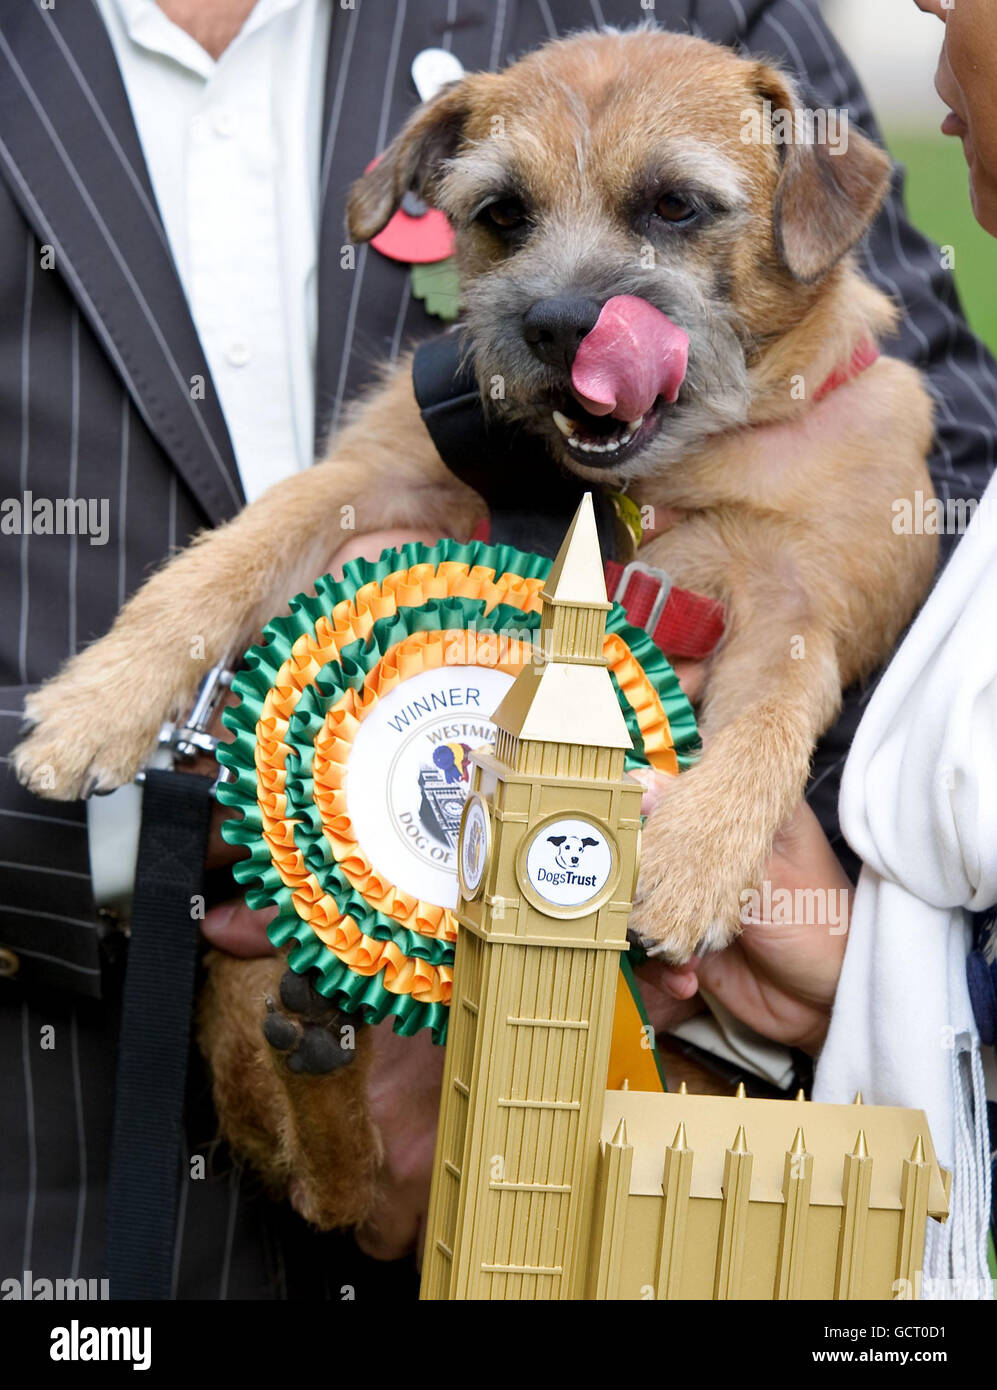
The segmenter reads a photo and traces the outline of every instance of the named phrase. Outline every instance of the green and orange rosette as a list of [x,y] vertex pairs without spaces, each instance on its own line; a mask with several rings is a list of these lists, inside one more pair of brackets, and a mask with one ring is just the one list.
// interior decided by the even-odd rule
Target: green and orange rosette
[[[387,837],[358,830],[349,777],[359,778],[356,750],[388,708],[405,701],[405,682],[436,674],[486,668],[511,680],[532,656],[531,636],[539,629],[541,592],[551,561],[510,548],[444,541],[432,547],[415,544],[383,553],[378,562],[350,561],[340,582],[326,575],[315,583],[315,594],[292,599],[289,615],[270,621],[232,686],[240,701],[224,714],[234,740],[218,749],[231,780],[219,786],[219,800],[242,813],[223,827],[226,839],[249,850],[234,870],[251,908],[278,907],[268,932],[275,947],[289,947],[288,964],[297,972],[311,971],[317,989],[345,1009],[375,1023],[390,1017],[397,1032],[407,1035],[428,1027],[437,1043],[445,1041],[456,929],[453,911],[401,884],[385,867]],[[605,654],[633,744],[626,766],[678,773],[696,760],[699,749],[695,718],[670,665],[645,632],[628,625],[623,609],[615,604],[608,617]],[[464,797],[469,744],[444,738],[450,726],[441,725],[437,753],[424,775],[443,820]],[[445,858],[442,837],[433,851]]]

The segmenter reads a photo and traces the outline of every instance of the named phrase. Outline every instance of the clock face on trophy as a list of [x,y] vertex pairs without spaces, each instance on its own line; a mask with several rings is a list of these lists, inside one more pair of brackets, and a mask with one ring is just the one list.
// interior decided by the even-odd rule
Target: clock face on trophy
[[465,898],[473,901],[480,893],[490,852],[490,823],[487,806],[479,794],[472,792],[465,805],[461,823],[458,853],[458,874],[461,891]]

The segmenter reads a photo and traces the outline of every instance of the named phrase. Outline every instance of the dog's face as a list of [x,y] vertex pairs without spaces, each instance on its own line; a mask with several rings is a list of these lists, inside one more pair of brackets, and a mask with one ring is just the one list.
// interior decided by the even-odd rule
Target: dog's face
[[[863,233],[880,204],[888,178],[888,159],[854,130],[842,154],[814,144],[783,144],[752,137],[745,115],[756,111],[759,124],[801,103],[778,71],[707,42],[646,29],[622,34],[586,35],[549,45],[499,74],[472,74],[419,110],[379,163],[350,192],[349,233],[360,241],[378,233],[410,188],[447,213],[456,231],[467,339],[486,404],[545,437],[552,453],[583,477],[622,482],[649,475],[674,462],[709,436],[746,420],[751,402],[751,368],[810,308],[832,270]],[[628,390],[629,377],[648,365],[627,363],[626,314],[640,300],[649,353],[672,354],[672,374]],[[592,396],[578,351],[586,339],[614,358],[620,405]],[[608,300],[622,307],[624,342],[613,344],[613,325],[600,316]]]
[[591,837],[565,836],[549,836],[548,840],[556,847],[555,859],[560,866],[569,870],[578,866],[586,849],[599,842]]

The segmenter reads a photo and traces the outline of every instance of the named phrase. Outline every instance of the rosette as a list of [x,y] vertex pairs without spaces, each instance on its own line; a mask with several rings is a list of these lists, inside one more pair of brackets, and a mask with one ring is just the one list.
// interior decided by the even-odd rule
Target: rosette
[[[219,800],[242,813],[223,827],[225,838],[249,850],[234,871],[253,909],[274,904],[279,910],[268,931],[274,946],[289,946],[288,963],[295,972],[313,971],[317,990],[372,1023],[391,1017],[399,1034],[430,1028],[437,1043],[445,1041],[456,925],[455,838],[473,752],[491,742],[490,714],[532,652],[549,560],[505,547],[444,541],[431,548],[415,544],[384,553],[378,562],[350,561],[340,582],[324,575],[313,593],[292,599],[289,615],[270,621],[232,686],[239,700],[223,717],[234,738],[218,751],[231,779],[219,787]],[[667,661],[644,632],[629,625],[619,604],[608,614],[605,654],[634,746],[626,765],[677,773],[695,760],[699,747],[694,715]]]

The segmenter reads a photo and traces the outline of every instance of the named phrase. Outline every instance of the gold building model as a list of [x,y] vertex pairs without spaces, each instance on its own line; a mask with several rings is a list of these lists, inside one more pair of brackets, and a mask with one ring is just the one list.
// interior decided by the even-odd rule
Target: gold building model
[[592,502],[586,495],[546,581],[536,661],[524,668],[492,718],[498,730],[493,754],[477,754],[460,830],[458,934],[447,1050],[421,1288],[425,1299],[894,1298],[915,1292],[928,1216],[945,1218],[948,1198],[922,1111],[605,1089],[620,960],[638,871],[642,786],[623,772],[631,742],[602,652],[608,603]]

